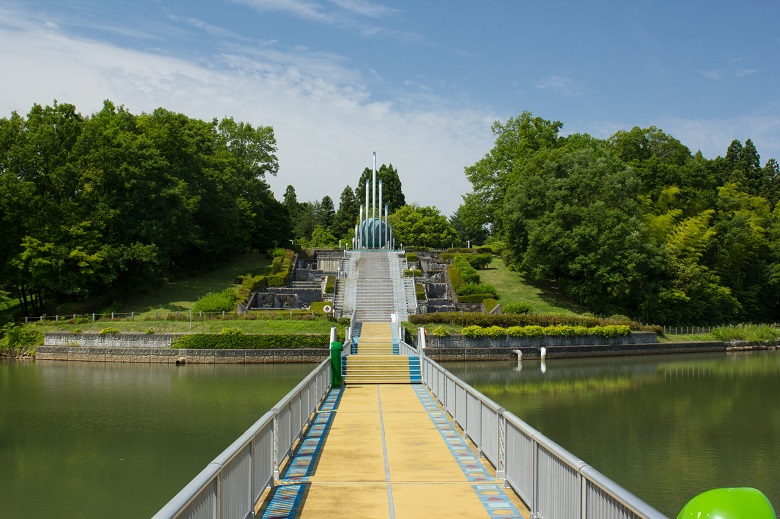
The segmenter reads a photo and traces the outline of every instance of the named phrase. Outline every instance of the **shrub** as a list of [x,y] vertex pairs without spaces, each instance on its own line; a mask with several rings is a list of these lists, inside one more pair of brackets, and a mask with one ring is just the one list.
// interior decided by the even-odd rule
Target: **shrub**
[[229,312],[233,311],[236,305],[236,293],[234,289],[229,288],[219,292],[210,292],[198,299],[193,306],[193,312]]
[[531,313],[531,308],[528,304],[520,302],[515,302],[511,303],[506,303],[502,305],[502,312],[506,314],[527,314]]
[[471,338],[475,338],[479,337],[481,333],[482,327],[474,325],[468,326],[461,329],[461,333],[465,336]]
[[490,294],[494,299],[498,299],[497,291],[496,287],[490,284],[484,283],[465,283],[459,287],[455,292],[459,295],[486,294]]
[[330,275],[326,277],[325,289],[325,293],[329,294],[333,294],[335,290],[335,277]]
[[416,297],[417,301],[423,301],[426,299],[426,295],[425,288],[423,283],[417,283],[415,287]]
[[489,312],[493,310],[498,304],[497,300],[493,298],[487,298],[482,301],[483,306],[484,306],[486,311]]
[[[299,334],[250,335],[234,329],[225,329],[219,334],[195,334],[183,335],[177,338],[172,345],[172,348],[185,349],[283,349],[306,348],[326,348],[329,344],[330,336],[326,334],[313,334],[309,335]],[[343,336],[338,339],[343,341]]]
[[120,332],[121,331],[117,328],[113,327],[105,327],[107,328],[102,328],[99,332],[100,335],[110,335],[119,334]]
[[411,277],[416,276],[418,277],[422,275],[422,271],[419,269],[406,269],[408,270],[404,270],[404,277]]
[[34,352],[35,346],[43,344],[44,337],[43,333],[29,326],[22,326],[10,323],[0,329],[0,349],[7,350],[12,353],[19,352]]
[[418,255],[414,252],[410,252],[406,254],[407,263],[408,262],[412,263],[414,262],[418,262],[419,260]]
[[447,331],[441,326],[437,326],[431,330],[431,334],[437,337],[444,337],[449,335]]
[[488,267],[492,260],[492,255],[488,253],[484,254],[474,254],[466,256],[471,266],[477,269],[484,269]]
[[467,295],[457,296],[457,303],[483,303],[487,299],[494,299],[494,294],[484,293],[479,293],[477,294],[471,294]]
[[[443,312],[437,313],[410,315],[409,319],[412,324],[419,326],[434,324],[449,324],[462,327],[472,325],[487,327],[492,325],[496,325],[504,327],[533,325],[546,326],[561,324],[590,327],[614,324],[610,319],[576,315],[546,314],[491,314],[464,312]],[[631,323],[630,328],[636,330],[640,329],[639,323]]]
[[145,333],[150,335],[155,334],[155,329],[153,328],[149,328],[145,330]]

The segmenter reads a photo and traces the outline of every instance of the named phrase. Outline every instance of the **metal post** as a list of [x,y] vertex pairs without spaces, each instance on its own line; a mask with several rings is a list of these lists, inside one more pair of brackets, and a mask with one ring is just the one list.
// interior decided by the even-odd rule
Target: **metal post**
[[363,232],[364,234],[363,238],[366,250],[369,248],[370,227],[368,222],[369,218],[370,205],[369,204],[369,190],[370,188],[369,179],[366,179],[366,199],[365,224]]
[[[376,152],[373,152],[373,167],[372,190],[372,212],[371,210],[372,228],[376,217],[376,176]],[[376,232],[373,230],[371,242],[372,248],[374,247],[374,241]]]
[[389,233],[388,212],[388,206],[387,204],[383,207],[385,207],[385,219],[384,217],[385,225],[384,231],[385,237],[385,247],[389,250],[390,250]]
[[364,207],[361,203],[360,212],[359,223],[356,227],[356,236],[358,237],[357,246],[356,248],[362,248],[363,217],[363,213]]
[[378,209],[379,223],[377,231],[378,231],[377,242],[377,248],[384,248],[381,242],[382,222],[381,212],[382,198],[382,181],[380,178],[379,183],[379,188]]

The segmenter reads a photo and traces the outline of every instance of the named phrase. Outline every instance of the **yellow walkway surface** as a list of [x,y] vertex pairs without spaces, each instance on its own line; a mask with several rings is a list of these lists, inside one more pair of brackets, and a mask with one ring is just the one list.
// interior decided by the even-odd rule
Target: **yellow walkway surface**
[[474,487],[494,487],[500,483],[495,480],[482,486],[469,480],[418,397],[421,386],[403,385],[367,385],[347,388],[343,394],[318,463],[310,480],[310,484],[299,518],[350,518],[499,517],[519,517],[505,509],[489,514]]

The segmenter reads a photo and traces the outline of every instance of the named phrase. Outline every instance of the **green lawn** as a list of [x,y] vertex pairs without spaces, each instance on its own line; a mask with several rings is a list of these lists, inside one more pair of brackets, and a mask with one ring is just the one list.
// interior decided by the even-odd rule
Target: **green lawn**
[[246,274],[266,266],[270,263],[266,256],[253,253],[239,256],[214,271],[206,272],[187,278],[172,281],[151,292],[130,297],[124,301],[117,304],[117,311],[125,313],[135,312],[137,316],[147,316],[154,315],[155,311],[162,313],[181,311],[188,311],[200,297],[210,292],[219,292],[233,285],[238,276]]
[[527,281],[523,275],[509,270],[500,258],[494,258],[487,269],[478,271],[482,282],[494,285],[497,289],[500,297],[499,302],[503,304],[513,302],[521,302],[529,305],[534,313],[572,314],[585,312],[588,310],[578,306],[566,298],[558,288],[550,285]]

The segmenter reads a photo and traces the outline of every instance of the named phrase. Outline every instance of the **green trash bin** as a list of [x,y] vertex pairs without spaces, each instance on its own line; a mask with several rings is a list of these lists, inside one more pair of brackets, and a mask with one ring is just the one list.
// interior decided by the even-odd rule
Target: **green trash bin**
[[343,381],[341,363],[341,356],[343,348],[342,344],[339,342],[331,342],[330,349],[331,375],[331,387],[342,387]]

